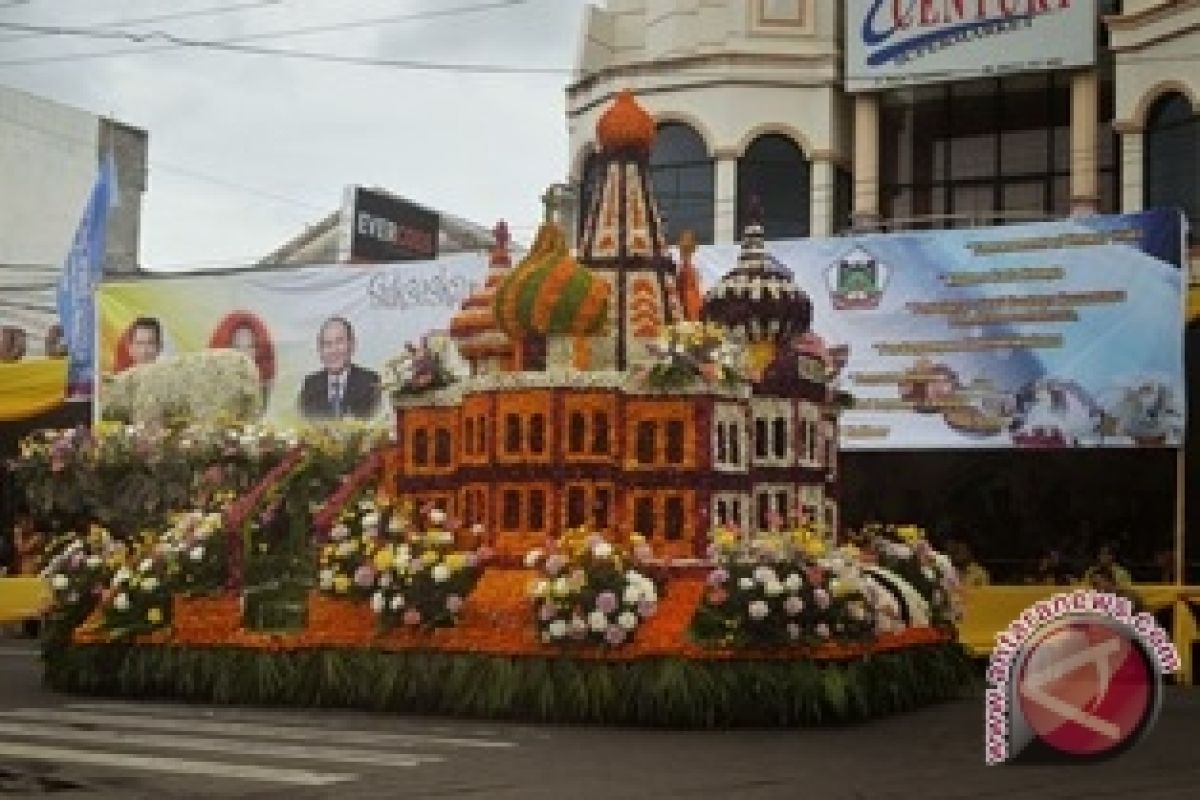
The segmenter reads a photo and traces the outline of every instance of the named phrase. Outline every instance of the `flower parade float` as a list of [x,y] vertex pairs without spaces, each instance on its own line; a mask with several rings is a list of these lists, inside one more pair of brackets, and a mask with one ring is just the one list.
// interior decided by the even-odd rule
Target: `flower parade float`
[[[689,245],[671,259],[647,170],[654,120],[625,92],[597,123],[601,165],[576,256],[555,224],[544,223],[525,258],[511,265],[506,231],[499,227],[486,281],[451,321],[450,333],[471,374],[456,377],[426,342],[410,345],[387,367],[396,417],[390,438],[340,428],[281,435],[250,428],[118,425],[109,435],[131,454],[149,446],[179,469],[137,513],[108,513],[110,479],[58,516],[46,571],[56,597],[45,642],[46,681],[58,690],[217,702],[366,708],[520,719],[679,726],[798,725],[868,719],[955,697],[969,680],[969,665],[954,637],[958,588],[953,569],[915,527],[879,527],[838,537],[838,416],[850,399],[836,388],[843,358],[812,329],[812,302],[765,250],[761,225],[747,227],[738,266],[702,296]],[[64,472],[112,474],[95,443],[31,442],[24,467],[27,485],[61,513],[56,480]],[[245,404],[254,392],[231,392],[231,405]]]

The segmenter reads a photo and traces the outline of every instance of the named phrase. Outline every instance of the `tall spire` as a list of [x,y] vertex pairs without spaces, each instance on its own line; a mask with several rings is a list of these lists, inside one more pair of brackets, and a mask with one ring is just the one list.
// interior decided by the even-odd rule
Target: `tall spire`
[[664,227],[653,194],[648,172],[649,156],[655,136],[655,121],[637,102],[629,91],[624,90],[600,118],[596,127],[601,167],[601,180],[588,209],[580,245],[581,260],[596,262],[606,259],[666,258],[667,249],[663,231]]
[[626,90],[619,93],[597,122],[596,135],[599,151],[598,183],[586,209],[579,247],[579,260],[613,285],[615,302],[611,320],[615,336],[612,366],[621,371],[650,357],[646,345],[657,337],[663,325],[672,323],[682,316],[676,285],[676,267],[669,254],[664,235],[665,227],[655,201],[649,171],[649,159],[656,132],[654,118]]

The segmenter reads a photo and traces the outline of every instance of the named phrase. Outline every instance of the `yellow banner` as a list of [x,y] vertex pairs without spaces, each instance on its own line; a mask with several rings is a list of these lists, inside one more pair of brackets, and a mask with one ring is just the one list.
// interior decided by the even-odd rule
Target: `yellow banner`
[[47,581],[39,577],[0,577],[0,623],[14,622],[38,617],[48,608],[51,598],[50,586]]
[[0,364],[0,422],[10,422],[25,419],[50,410],[64,402],[67,372],[67,359],[35,359],[8,364]]

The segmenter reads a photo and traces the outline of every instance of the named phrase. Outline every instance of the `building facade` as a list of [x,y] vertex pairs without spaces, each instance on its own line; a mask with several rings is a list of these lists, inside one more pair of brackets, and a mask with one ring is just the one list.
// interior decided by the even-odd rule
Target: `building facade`
[[[566,91],[573,180],[586,198],[594,182],[592,126],[600,107],[621,88],[633,89],[655,117],[660,133],[650,160],[670,236],[692,228],[702,243],[734,240],[742,227],[752,195],[762,198],[770,237],[825,236],[843,231],[989,225],[1093,213],[1134,212],[1150,206],[1179,206],[1191,220],[1194,255],[1200,214],[1200,26],[1200,4],[1184,0],[1091,0],[984,3],[779,0],[610,0],[605,7],[586,10],[574,77]],[[1083,36],[1094,21],[1095,57],[1082,66],[1054,65],[1060,43],[1045,41],[1042,68],[975,69],[969,60],[937,78],[903,80],[894,87],[860,91],[847,56],[865,13],[876,26],[894,9],[901,14],[894,27],[947,26],[953,16],[990,15],[1001,25],[1006,14],[1088,12]]]
[[0,85],[0,185],[6,188],[0,195],[0,327],[24,331],[28,355],[43,355],[48,332],[57,319],[53,292],[102,160],[112,151],[117,170],[118,202],[109,213],[105,274],[126,274],[138,271],[142,197],[147,185],[148,134],[127,124]]

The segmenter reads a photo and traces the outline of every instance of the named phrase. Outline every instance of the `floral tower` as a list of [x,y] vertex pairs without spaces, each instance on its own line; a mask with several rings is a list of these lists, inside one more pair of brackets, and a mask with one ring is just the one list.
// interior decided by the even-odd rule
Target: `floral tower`
[[760,376],[783,349],[789,346],[792,338],[809,331],[812,317],[811,299],[794,281],[791,272],[766,252],[762,224],[753,222],[745,228],[737,267],[725,275],[706,294],[702,310],[703,320],[715,322],[740,335],[748,345],[750,361],[749,368],[753,376]]
[[512,341],[497,324],[493,306],[496,289],[511,271],[510,240],[507,224],[501,219],[493,230],[495,242],[490,252],[489,267],[484,286],[466,299],[450,324],[450,334],[463,358],[470,364],[472,375],[502,371],[511,367],[515,349]]
[[498,286],[493,299],[495,316],[500,327],[517,345],[518,358],[516,368],[525,371],[570,367],[581,370],[592,369],[592,340],[604,333],[609,313],[610,286],[576,261],[569,253],[562,230],[551,222],[545,222],[539,229],[531,250],[517,267]]
[[623,370],[651,359],[647,346],[655,340],[663,326],[679,321],[682,317],[676,284],[676,267],[668,253],[662,220],[654,198],[649,171],[649,154],[655,135],[655,122],[628,90],[622,91],[597,123],[597,139],[600,149],[599,183],[587,208],[579,248],[579,260],[611,285],[615,301],[609,311],[610,332],[607,339],[595,341],[596,368]]

